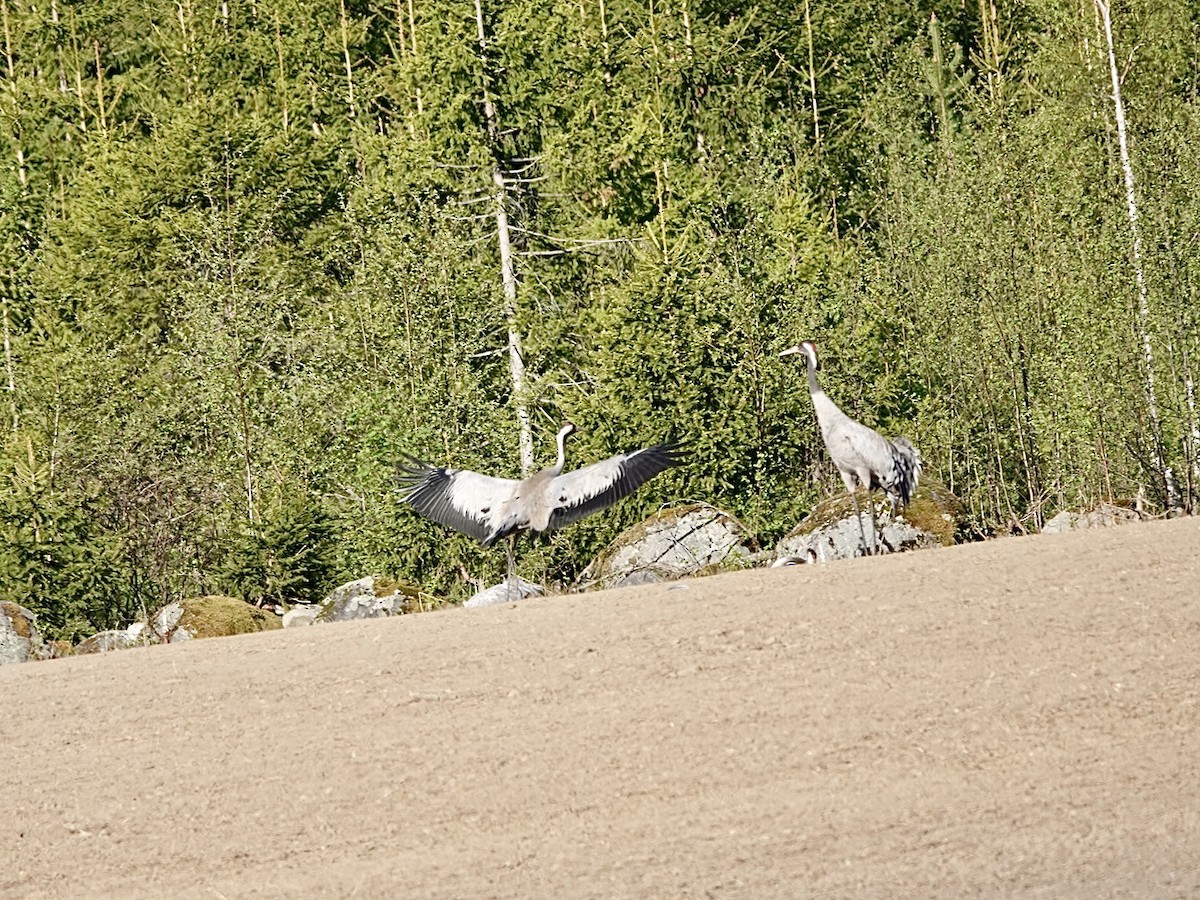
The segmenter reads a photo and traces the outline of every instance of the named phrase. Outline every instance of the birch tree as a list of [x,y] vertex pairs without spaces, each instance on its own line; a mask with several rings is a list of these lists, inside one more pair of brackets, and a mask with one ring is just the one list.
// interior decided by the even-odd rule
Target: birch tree
[[1145,388],[1151,428],[1151,444],[1154,466],[1163,478],[1168,509],[1178,507],[1180,503],[1180,492],[1175,474],[1164,458],[1161,420],[1156,393],[1155,374],[1155,362],[1151,329],[1148,293],[1143,263],[1143,252],[1134,174],[1129,149],[1127,122],[1121,88],[1121,79],[1116,58],[1110,6],[1106,0],[1093,0],[1104,31],[1112,90],[1112,97],[1131,239],[1132,257],[1138,301],[1137,326],[1145,369]]
[[527,401],[527,377],[520,333],[517,326],[517,273],[515,268],[507,207],[510,185],[501,150],[501,131],[498,114],[489,87],[491,73],[488,59],[488,42],[481,0],[475,0],[475,9],[479,52],[483,70],[482,100],[489,147],[493,155],[492,180],[495,186],[494,206],[505,305],[504,312],[507,328],[507,347],[515,410],[518,422],[518,437],[522,474],[527,477],[533,469],[534,457],[531,423]]

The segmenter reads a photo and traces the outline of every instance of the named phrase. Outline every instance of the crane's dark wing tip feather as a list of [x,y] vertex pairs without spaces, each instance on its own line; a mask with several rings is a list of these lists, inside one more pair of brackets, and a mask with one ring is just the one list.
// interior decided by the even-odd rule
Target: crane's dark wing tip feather
[[658,453],[668,462],[665,468],[676,467],[690,463],[689,454],[692,444],[691,440],[682,439],[668,442],[649,448],[649,451]]
[[[396,463],[394,477],[396,485],[409,494],[432,476],[436,476],[439,473],[445,474],[445,470],[439,467],[412,456],[403,455],[400,462]],[[407,500],[407,495],[401,499]]]
[[482,542],[488,534],[488,529],[484,524],[455,507],[449,500],[454,474],[449,470],[406,455],[401,463],[397,464],[396,481],[403,493],[400,499],[422,516],[436,523],[460,532]]
[[631,453],[625,464],[626,476],[637,482],[632,487],[637,487],[654,476],[668,469],[686,464],[688,460],[686,453],[687,446],[685,442],[675,440],[675,442],[660,444]]

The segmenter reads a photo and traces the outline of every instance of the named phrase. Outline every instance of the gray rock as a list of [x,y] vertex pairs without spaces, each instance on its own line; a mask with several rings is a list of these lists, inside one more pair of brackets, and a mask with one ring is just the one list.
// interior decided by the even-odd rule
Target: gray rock
[[291,607],[282,617],[283,628],[310,626],[314,623],[321,607],[313,604],[301,604]]
[[[881,553],[898,552],[953,544],[962,525],[963,513],[962,503],[940,483],[930,479],[920,486],[908,507],[893,515],[890,504],[880,491],[871,494]],[[775,547],[776,565],[822,562],[864,555],[863,532],[869,545],[871,538],[870,506],[860,491],[859,501],[862,512],[862,532],[855,517],[853,497],[845,494],[823,501]]]
[[437,599],[423,594],[416,588],[408,585],[389,583],[379,576],[369,576],[339,586],[320,604],[313,623],[385,617],[412,612],[438,603]]
[[525,580],[515,575],[515,583],[511,587],[507,579],[501,583],[480,591],[463,603],[464,608],[475,608],[499,604],[522,599],[533,596],[541,596],[545,593],[540,585]]
[[142,643],[127,630],[113,630],[100,632],[85,639],[75,646],[71,652],[75,655],[111,652],[109,651],[125,649]]
[[185,610],[181,602],[173,601],[156,612],[150,621],[150,627],[157,641],[168,643],[180,643],[193,637],[187,629],[180,628],[179,624]]
[[0,665],[25,662],[31,659],[40,659],[49,655],[44,643],[36,626],[36,615],[31,611],[15,603],[3,601],[0,605]]
[[1078,511],[1062,510],[1043,525],[1041,533],[1047,534],[1094,528],[1112,527],[1137,521],[1141,518],[1135,510],[1106,503],[1104,503],[1089,511]]
[[146,646],[160,642],[146,622],[137,621],[126,628],[99,632],[83,640],[78,644],[73,645],[68,641],[56,641],[51,643],[51,657],[58,657],[103,653],[138,646]]
[[757,549],[749,532],[732,516],[708,504],[690,503],[662,510],[619,535],[584,572],[581,581],[608,588],[658,582],[752,563]]

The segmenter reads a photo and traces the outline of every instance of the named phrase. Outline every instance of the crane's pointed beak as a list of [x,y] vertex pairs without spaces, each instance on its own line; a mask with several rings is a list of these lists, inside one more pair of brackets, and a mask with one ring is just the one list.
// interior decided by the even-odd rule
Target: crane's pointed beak
[[789,348],[781,352],[779,355],[781,358],[786,356],[798,354],[802,353],[802,348],[798,345]]

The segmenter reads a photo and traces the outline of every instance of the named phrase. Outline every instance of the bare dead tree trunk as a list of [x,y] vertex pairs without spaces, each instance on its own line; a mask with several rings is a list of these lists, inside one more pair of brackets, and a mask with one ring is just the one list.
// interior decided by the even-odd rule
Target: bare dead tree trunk
[[[408,15],[409,23],[409,31],[411,39],[411,45],[414,57],[419,56],[416,25],[415,24],[415,13],[413,0],[407,0]],[[419,84],[415,89],[415,95],[416,107],[418,115],[423,114],[423,103],[421,90]]]
[[[17,92],[15,84],[15,72],[14,57],[11,28],[8,7],[6,0],[0,0],[0,20],[2,20],[7,81],[11,84],[14,100],[14,108],[11,114],[15,121],[17,113]],[[19,126],[13,121],[13,132],[18,141],[15,151],[18,179],[21,186],[25,187],[28,183],[27,166],[23,148],[20,143]]]
[[986,79],[990,95],[995,98],[1000,79],[1000,43],[1001,39],[997,11],[994,0],[979,0],[980,18],[982,29],[982,44],[983,56],[986,62]]
[[82,57],[81,44],[77,28],[77,19],[74,11],[69,8],[70,35],[70,46],[73,69],[74,92],[77,100],[78,114],[78,128],[81,133],[86,133],[88,129],[88,116],[83,81],[81,61]]
[[[496,187],[495,208],[508,335],[509,363],[517,421],[522,474],[527,477],[533,470],[534,456],[530,415],[526,404],[527,376],[522,350],[522,340],[516,325],[517,299],[517,282],[506,203],[508,190],[508,184],[498,158],[493,165],[492,179]],[[483,89],[483,104],[489,139],[495,153],[499,151],[500,130],[494,102],[485,82]],[[479,48],[485,71],[487,70],[487,40],[481,0],[475,0],[475,6]]]
[[1138,297],[1138,328],[1145,368],[1147,404],[1152,431],[1151,442],[1153,463],[1164,479],[1168,509],[1178,507],[1180,500],[1178,485],[1174,471],[1165,461],[1162,446],[1162,429],[1156,394],[1154,358],[1149,317],[1148,293],[1143,268],[1143,256],[1133,171],[1129,154],[1125,113],[1121,91],[1120,76],[1116,60],[1109,4],[1104,0],[1093,0],[1103,25],[1107,47],[1120,156],[1126,192],[1127,208],[1132,238],[1132,253]]
[[11,28],[9,16],[7,0],[0,0],[0,22],[3,28],[6,69],[7,76],[10,82],[15,80],[15,73]]
[[697,114],[700,100],[699,90],[694,80],[695,70],[695,50],[692,31],[691,19],[687,0],[683,0],[681,7],[681,12],[684,29],[684,40],[688,63],[688,68],[685,78],[689,99],[689,113],[692,120],[690,126],[695,128],[695,148],[698,156],[704,160],[708,157],[704,132],[699,126],[700,119]]
[[817,93],[815,62],[814,42],[809,0],[805,0],[804,11],[808,50],[808,73],[813,120],[814,138],[814,145],[819,151],[821,144],[821,134]]
[[[12,430],[14,434],[19,430],[19,417],[16,397],[15,370],[11,336],[10,307],[9,293],[6,288],[3,300],[3,340],[5,363],[6,387],[9,397]],[[14,107],[12,111],[14,137],[19,137],[15,122],[17,111],[17,91],[15,81],[15,65],[7,0],[0,0],[0,20],[2,20],[5,62],[5,72],[14,100]],[[23,189],[28,185],[28,179],[23,149],[18,142],[15,153],[16,157],[18,180]],[[10,270],[7,277],[11,284],[16,285],[16,271]]]
[[611,53],[607,20],[607,14],[604,0],[599,0],[598,4],[602,41],[602,55],[604,66],[604,78],[606,82],[612,82]]
[[252,523],[255,521],[255,487],[251,451],[251,439],[246,391],[240,364],[235,361],[234,366],[235,381],[237,390],[238,412],[242,434],[242,450],[247,507],[247,520]]
[[[417,55],[417,40],[415,22],[415,14],[411,0],[407,1],[407,12],[405,0],[395,0],[395,7],[393,15],[397,38],[394,42],[389,36],[388,41],[394,60],[399,63],[402,71],[408,68],[407,61],[411,55],[415,62]],[[410,136],[416,137],[416,118],[420,115],[422,107],[420,84],[413,84],[412,106],[404,110],[404,124]]]
[[96,82],[97,104],[101,134],[106,140],[108,136],[106,110],[106,102],[104,92],[104,72],[101,59],[100,45],[98,40],[93,39],[93,46],[96,68]]
[[350,119],[356,118],[356,106],[354,90],[353,72],[349,46],[349,33],[348,16],[344,0],[340,0],[340,31],[342,43],[343,59],[347,81],[347,102]]
[[[648,17],[653,55],[655,110],[658,129],[658,148],[661,153],[666,148],[665,104],[662,88],[663,82],[658,26],[658,17],[654,0],[648,0]],[[660,248],[664,266],[669,264],[669,246],[666,224],[668,201],[670,194],[668,163],[664,152],[660,159],[654,165]]]

